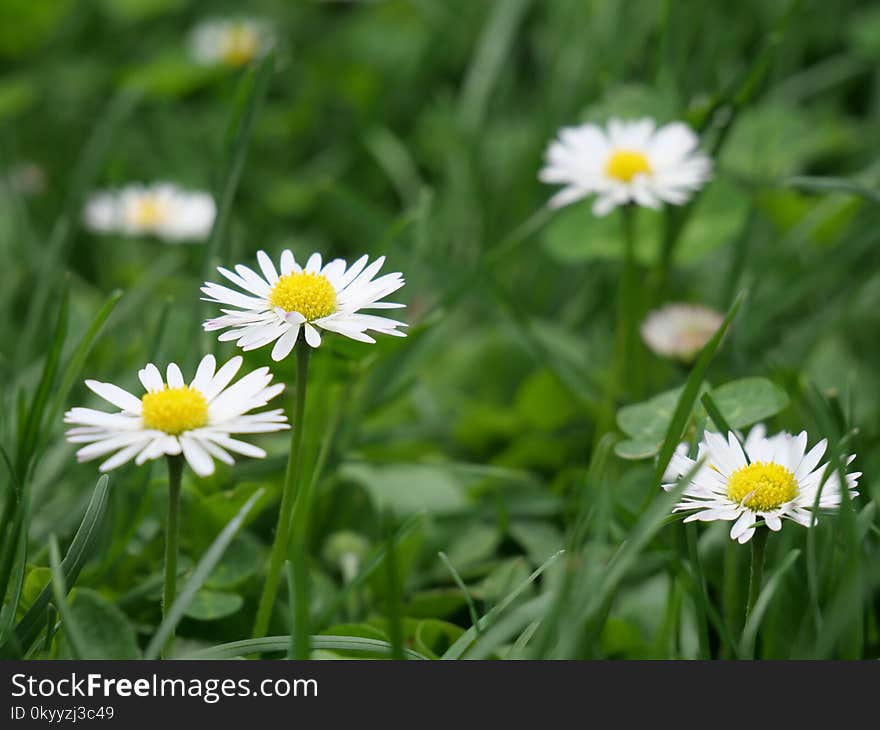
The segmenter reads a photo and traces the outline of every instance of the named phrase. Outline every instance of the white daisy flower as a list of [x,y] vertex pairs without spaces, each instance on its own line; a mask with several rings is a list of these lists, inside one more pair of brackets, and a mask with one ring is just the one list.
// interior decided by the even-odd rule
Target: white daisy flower
[[685,123],[675,122],[657,128],[654,120],[648,118],[635,121],[610,120],[605,130],[594,123],[562,128],[547,150],[545,157],[546,164],[539,174],[540,181],[566,186],[550,200],[550,207],[560,207],[596,194],[592,209],[595,216],[604,216],[617,206],[633,202],[639,205],[657,209],[665,202],[675,205],[683,204],[711,178],[712,160],[698,149],[699,138]]
[[243,18],[241,19],[214,19],[205,21],[196,26],[191,33],[189,43],[191,56],[198,62],[205,65],[223,65],[235,67],[242,66],[266,54],[274,45],[275,39],[268,22],[256,19]]
[[216,205],[210,193],[185,191],[170,183],[160,182],[148,186],[133,184],[119,190],[97,192],[91,196],[84,209],[84,222],[89,229],[98,233],[118,233],[128,236],[152,235],[171,243],[204,239],[210,234],[216,214]]
[[698,304],[671,303],[649,313],[641,326],[641,335],[646,345],[656,354],[665,357],[678,359],[687,362],[692,361],[723,323],[723,315],[712,309]]
[[359,310],[400,308],[406,305],[379,300],[401,288],[405,282],[399,271],[374,278],[385,261],[384,255],[368,265],[368,257],[364,255],[349,267],[344,259],[335,259],[322,266],[322,256],[317,253],[311,254],[304,268],[298,265],[291,250],[284,250],[280,258],[280,275],[267,253],[259,250],[257,258],[262,275],[243,265],[236,266],[234,272],[218,266],[220,273],[244,292],[239,292],[219,284],[206,282],[202,289],[205,300],[233,307],[221,309],[224,315],[204,322],[206,331],[228,329],[218,337],[222,341],[233,340],[246,351],[275,343],[270,356],[275,362],[287,357],[293,348],[302,328],[306,343],[314,349],[321,344],[320,330],[334,332],[362,342],[375,343],[366,331],[402,337],[406,335],[397,329],[408,325],[400,321],[365,313]]
[[[819,510],[838,508],[842,498],[840,479],[836,471],[828,472],[828,463],[818,466],[827,446],[827,440],[822,440],[807,452],[807,433],[803,432],[796,436],[783,432],[768,438],[760,431],[741,447],[734,433],[729,433],[726,438],[718,433],[706,432],[700,445],[697,461],[677,452],[673,457],[672,473],[682,476],[696,469],[673,511],[691,511],[684,521],[734,521],[729,537],[743,544],[754,535],[757,520],[762,520],[773,531],[780,531],[783,517],[808,527],[815,525],[817,517],[812,511],[820,486]],[[859,472],[846,474],[846,486],[851,497],[857,496]],[[664,484],[662,488],[670,490],[675,484]],[[854,455],[846,459],[847,466],[854,460]]]
[[84,462],[113,453],[99,468],[103,473],[133,460],[139,465],[165,455],[183,455],[196,474],[206,476],[214,472],[214,458],[229,464],[235,463],[229,451],[256,458],[266,457],[266,451],[251,444],[232,438],[231,434],[272,432],[289,428],[282,408],[251,414],[247,412],[265,405],[284,390],[284,384],[270,385],[273,376],[265,366],[252,372],[229,386],[244,360],[238,355],[217,370],[214,356],[208,355],[201,360],[191,384],[187,385],[179,368],[175,363],[168,364],[165,382],[158,368],[151,363],[137,373],[146,393],[139,398],[114,384],[88,380],[84,382],[92,391],[121,410],[113,414],[80,406],[66,412],[64,422],[76,426],[65,433],[69,442],[88,444],[77,451],[79,461]]

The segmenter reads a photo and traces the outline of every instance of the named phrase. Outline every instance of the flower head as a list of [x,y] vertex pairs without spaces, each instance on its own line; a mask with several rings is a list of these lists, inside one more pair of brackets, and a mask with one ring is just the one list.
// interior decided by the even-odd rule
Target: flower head
[[224,65],[234,67],[242,66],[266,54],[274,44],[274,36],[268,24],[262,20],[243,18],[241,19],[215,19],[204,21],[195,27],[190,36],[190,51],[193,58],[200,63],[207,65]]
[[226,329],[218,338],[223,341],[233,340],[246,351],[275,343],[271,355],[276,362],[291,353],[301,329],[308,346],[317,347],[321,344],[320,330],[334,332],[362,342],[376,342],[366,331],[403,337],[399,329],[407,324],[388,318],[364,313],[360,310],[397,308],[405,305],[380,300],[405,285],[399,271],[374,278],[384,263],[384,256],[369,264],[366,254],[349,267],[343,259],[335,259],[323,266],[320,254],[311,254],[304,267],[298,265],[291,250],[284,250],[280,258],[280,274],[266,253],[258,251],[257,258],[262,275],[243,265],[235,266],[235,273],[221,267],[217,271],[243,291],[239,292],[222,285],[208,282],[201,288],[206,300],[235,308],[222,308],[223,315],[205,322],[203,327],[208,331]]
[[596,194],[592,213],[602,217],[614,208],[631,202],[656,209],[664,202],[676,205],[683,204],[711,178],[712,160],[698,149],[699,138],[685,123],[675,122],[657,128],[654,120],[623,121],[611,118],[606,130],[594,124],[563,128],[547,149],[545,166],[538,174],[542,182],[566,185],[550,202],[551,207],[560,207]]
[[165,381],[156,366],[151,363],[137,373],[146,393],[138,397],[113,384],[90,380],[84,381],[89,389],[121,410],[113,413],[82,407],[73,408],[65,414],[65,423],[75,425],[65,434],[70,442],[88,444],[77,451],[78,460],[83,462],[113,453],[100,467],[100,471],[109,471],[134,459],[137,464],[166,455],[183,454],[192,469],[202,477],[214,473],[214,458],[229,464],[234,463],[229,451],[261,459],[267,454],[262,449],[231,437],[232,433],[257,433],[272,432],[289,428],[281,408],[253,414],[247,412],[265,405],[283,390],[284,384],[270,385],[272,376],[265,367],[253,371],[229,386],[242,364],[242,357],[234,357],[217,370],[213,355],[207,355],[201,361],[192,382],[186,385],[179,367],[175,363],[168,364]]
[[672,303],[649,313],[641,327],[641,335],[647,346],[658,355],[690,362],[713,336],[723,322],[723,315],[713,309],[703,306],[694,304]]
[[115,191],[100,191],[92,195],[84,209],[84,222],[89,229],[98,233],[120,233],[127,236],[152,235],[171,243],[205,239],[210,232],[216,215],[216,207],[213,197],[209,193],[185,191],[172,184],[160,182],[147,186],[136,184]]
[[[821,492],[818,504],[820,510],[838,508],[842,498],[841,483],[837,471],[828,471],[828,463],[818,466],[827,446],[827,440],[822,440],[807,452],[807,433],[803,432],[795,436],[784,431],[768,438],[762,426],[755,426],[742,447],[733,432],[726,436],[707,431],[698,448],[698,456],[695,461],[677,450],[664,478],[678,479],[691,474],[680,501],[673,510],[691,512],[684,521],[734,521],[729,537],[745,544],[753,535],[759,518],[770,530],[779,531],[784,517],[807,527],[813,526],[818,519],[813,510],[817,495]],[[860,471],[846,474],[846,488],[851,496],[856,496]],[[672,489],[675,483],[663,484],[664,489]],[[856,457],[850,456],[846,460],[847,466]]]

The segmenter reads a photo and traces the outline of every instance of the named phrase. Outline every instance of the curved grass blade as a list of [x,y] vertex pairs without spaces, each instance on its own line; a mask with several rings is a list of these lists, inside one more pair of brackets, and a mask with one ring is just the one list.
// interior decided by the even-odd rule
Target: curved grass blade
[[[109,480],[109,476],[105,475],[98,480],[82,521],[60,566],[66,585],[74,585],[96,538],[100,523],[106,510]],[[52,586],[48,585],[41,592],[28,611],[15,627],[16,642],[26,650],[35,640],[45,624],[45,612],[52,595]],[[5,657],[8,653],[8,644],[13,643],[10,638],[0,649],[0,657]]]
[[534,571],[530,575],[527,579],[520,584],[497,605],[493,608],[452,644],[440,658],[444,660],[460,659],[476,639],[478,630],[483,631],[489,628],[508,607],[551,565],[566,551],[561,550],[551,556]]
[[473,627],[476,629],[477,635],[481,633],[479,625],[479,618],[474,601],[464,582],[445,552],[441,551],[437,555],[452,575],[454,581],[463,595],[467,604]]
[[71,650],[74,659],[82,659],[87,658],[86,642],[80,629],[71,615],[66,597],[68,590],[61,566],[60,559],[60,553],[54,533],[49,540],[49,561],[52,575],[51,582],[55,605],[61,618],[66,638]]
[[[228,643],[215,646],[185,657],[189,659],[229,659],[246,655],[288,651],[291,641],[289,636],[271,636]],[[366,638],[329,635],[312,635],[310,639],[311,649],[335,650],[374,653],[391,656],[393,651],[391,644],[385,641]],[[404,653],[408,659],[427,660],[425,656],[411,649],[404,648]]]
[[112,313],[124,293],[120,290],[115,290],[105,301],[93,319],[67,363],[60,380],[52,405],[49,410],[49,424],[57,418],[72,387],[80,375],[82,368],[96,341],[105,323]]
[[235,516],[223,529],[199,562],[151,640],[144,654],[144,659],[156,659],[165,643],[180,620],[189,604],[222,557],[226,549],[241,527],[246,516],[253,506],[263,495],[265,490],[257,489]]

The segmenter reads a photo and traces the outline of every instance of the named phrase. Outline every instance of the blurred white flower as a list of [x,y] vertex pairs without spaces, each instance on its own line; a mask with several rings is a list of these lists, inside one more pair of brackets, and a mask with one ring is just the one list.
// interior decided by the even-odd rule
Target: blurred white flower
[[314,349],[321,344],[321,329],[367,343],[376,342],[366,331],[402,337],[406,335],[397,329],[407,324],[389,318],[363,313],[359,310],[400,308],[406,305],[379,300],[401,288],[405,282],[399,271],[374,278],[385,261],[384,255],[368,265],[368,257],[364,255],[349,267],[344,259],[335,259],[322,266],[322,257],[317,252],[311,255],[303,268],[298,264],[290,250],[284,250],[280,258],[280,276],[268,254],[259,250],[257,257],[262,276],[246,266],[238,265],[233,272],[221,267],[217,270],[227,279],[244,291],[240,292],[219,284],[206,282],[202,289],[206,299],[235,309],[222,308],[223,315],[204,322],[205,331],[228,329],[218,337],[222,341],[233,340],[246,351],[276,342],[271,353],[272,360],[281,360],[291,352],[302,328],[306,343]]
[[202,476],[213,474],[215,458],[229,464],[234,463],[229,451],[261,459],[267,455],[264,450],[230,436],[234,433],[257,433],[272,432],[289,428],[281,408],[253,414],[247,412],[263,406],[285,389],[283,384],[270,385],[272,376],[267,367],[259,368],[229,386],[242,364],[242,357],[234,357],[218,370],[213,355],[203,357],[191,384],[185,384],[180,368],[174,363],[168,364],[165,382],[157,367],[151,363],[139,372],[139,379],[147,392],[140,398],[115,385],[91,380],[84,381],[92,391],[121,410],[113,414],[80,406],[65,413],[65,423],[75,425],[65,433],[69,442],[87,444],[76,453],[80,462],[115,453],[100,465],[100,471],[109,471],[134,459],[138,464],[167,455],[183,454],[193,471]]
[[[839,507],[842,498],[840,477],[836,471],[828,472],[828,464],[817,466],[827,447],[827,440],[822,440],[807,453],[808,434],[801,432],[797,437],[784,431],[769,438],[760,433],[746,440],[743,449],[733,432],[725,436],[707,431],[699,447],[698,459],[694,460],[678,452],[674,455],[669,471],[679,476],[694,472],[674,510],[692,512],[684,521],[734,521],[729,537],[743,544],[754,535],[757,520],[762,519],[768,528],[774,531],[780,531],[783,517],[807,527],[814,525],[818,519],[812,510],[821,486],[818,506],[821,511]],[[846,474],[846,487],[854,497],[860,472]],[[674,482],[662,485],[667,490],[674,488]],[[848,456],[845,461],[848,466],[856,456]]]
[[679,303],[671,303],[649,313],[641,326],[641,335],[647,346],[659,356],[679,359],[685,362],[691,362],[723,323],[723,314],[702,305]]
[[204,21],[195,27],[191,33],[189,44],[192,57],[201,64],[210,65],[242,66],[264,55],[274,46],[275,40],[274,35],[268,23],[262,20],[246,18],[239,19],[213,19]]
[[213,198],[209,193],[198,191],[185,191],[170,183],[160,182],[148,186],[133,184],[119,190],[95,192],[89,199],[84,209],[84,222],[89,229],[98,233],[118,233],[129,236],[152,235],[171,243],[202,240],[208,236],[212,228],[216,214],[216,206]]
[[592,209],[595,216],[604,216],[617,206],[633,202],[639,205],[657,209],[664,202],[676,205],[683,204],[711,178],[712,160],[698,149],[699,138],[685,123],[675,122],[657,128],[654,120],[647,118],[635,121],[610,120],[606,129],[591,123],[561,129],[556,140],[549,145],[545,157],[546,164],[539,174],[540,181],[566,186],[550,200],[550,207],[560,207],[596,194]]

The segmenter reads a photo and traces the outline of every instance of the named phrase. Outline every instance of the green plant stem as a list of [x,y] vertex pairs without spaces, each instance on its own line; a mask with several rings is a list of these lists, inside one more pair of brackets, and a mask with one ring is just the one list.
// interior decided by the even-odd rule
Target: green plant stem
[[271,552],[268,572],[258,608],[253,631],[253,638],[263,638],[267,633],[278,588],[282,569],[286,558],[289,545],[295,502],[299,501],[297,488],[301,470],[300,455],[303,437],[303,428],[308,370],[311,348],[302,340],[295,349],[297,365],[297,373],[290,450],[282,492],[282,496],[275,536]]
[[[167,458],[169,487],[166,529],[164,585],[162,604],[163,619],[166,617],[174,602],[176,595],[177,563],[179,536],[179,520],[181,481],[184,462],[183,455],[169,455]],[[173,631],[163,650],[163,657],[170,655],[174,639]]]
[[751,564],[748,600],[746,610],[746,619],[747,621],[757,601],[760,594],[762,581],[765,556],[765,549],[769,531],[762,527],[758,527],[751,541]]
[[635,348],[636,307],[634,302],[636,283],[635,243],[634,228],[634,209],[630,204],[621,208],[621,217],[624,249],[623,268],[618,291],[617,316],[615,327],[614,352],[610,372],[606,381],[599,412],[594,439],[594,446],[598,446],[600,439],[613,428],[617,400],[631,381]]

